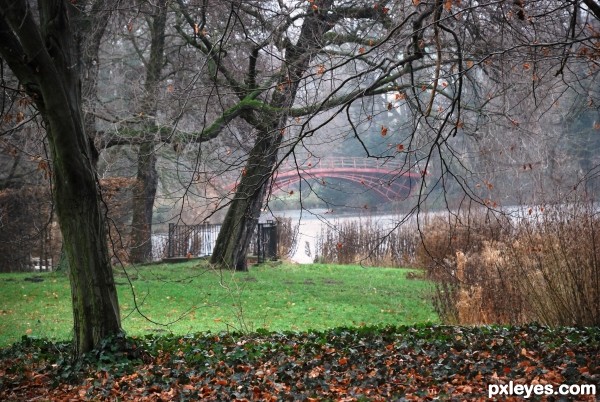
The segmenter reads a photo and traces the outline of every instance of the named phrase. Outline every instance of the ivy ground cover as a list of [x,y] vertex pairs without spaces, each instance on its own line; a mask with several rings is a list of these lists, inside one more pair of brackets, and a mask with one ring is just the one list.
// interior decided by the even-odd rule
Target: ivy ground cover
[[[512,383],[527,385],[600,384],[600,330],[596,328],[550,328],[534,325],[515,327],[463,327],[423,325],[422,326],[341,328],[319,332],[298,332],[237,334],[233,333],[208,333],[184,336],[152,336],[113,339],[83,361],[74,363],[68,361],[69,345],[28,338],[0,352],[0,400],[61,400],[194,401],[198,400],[267,401],[327,401],[488,400],[488,386]],[[553,396],[531,397],[531,400],[597,400],[594,395],[560,398]],[[524,400],[504,395],[497,400]]]

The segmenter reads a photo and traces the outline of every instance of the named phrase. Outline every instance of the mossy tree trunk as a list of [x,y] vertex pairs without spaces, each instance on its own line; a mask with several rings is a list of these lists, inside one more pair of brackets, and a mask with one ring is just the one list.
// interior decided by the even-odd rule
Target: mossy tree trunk
[[97,346],[101,340],[121,332],[121,326],[118,301],[107,245],[105,211],[101,206],[100,190],[92,160],[92,152],[84,128],[81,106],[81,88],[76,41],[69,22],[69,3],[61,0],[46,0],[39,3],[39,21],[35,18],[27,0],[0,0],[0,53],[38,107],[45,123],[53,164],[52,176],[54,188],[53,196],[69,266],[74,322],[74,355],[79,356]]
[[[251,239],[260,215],[264,199],[273,168],[277,160],[277,151],[281,141],[281,135],[278,130],[266,128],[260,135],[252,149],[233,200],[230,205],[215,245],[211,259],[212,263],[217,264],[225,268],[240,271],[247,271],[247,264],[246,257]],[[271,127],[278,127],[276,121]]]

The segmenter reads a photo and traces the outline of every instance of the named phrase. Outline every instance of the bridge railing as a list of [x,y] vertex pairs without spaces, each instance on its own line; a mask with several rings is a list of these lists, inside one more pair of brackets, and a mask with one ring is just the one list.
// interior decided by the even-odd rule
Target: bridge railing
[[403,161],[399,161],[389,158],[376,158],[354,157],[335,157],[315,158],[307,158],[301,161],[293,161],[288,159],[281,164],[279,170],[283,172],[298,169],[302,170],[319,169],[334,169],[338,168],[351,169],[369,169],[367,168],[383,169],[391,171],[397,170],[407,167]]

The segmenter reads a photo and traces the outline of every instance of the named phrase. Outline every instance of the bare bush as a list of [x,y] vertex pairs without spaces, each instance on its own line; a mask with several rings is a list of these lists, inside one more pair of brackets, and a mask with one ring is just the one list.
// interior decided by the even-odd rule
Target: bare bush
[[299,230],[298,225],[293,223],[291,218],[277,218],[277,254],[280,258],[291,257],[295,252],[297,247],[298,233]]
[[118,263],[129,264],[129,250],[131,239],[131,222],[132,190],[136,183],[134,179],[123,177],[112,177],[100,180],[102,196],[108,210],[109,248],[112,264]]
[[462,222],[457,218],[452,224],[436,222],[424,229],[424,240],[418,252],[420,262],[427,268],[428,276],[436,281],[435,307],[444,322],[464,324],[538,322],[550,325],[598,325],[600,321],[600,261],[599,218],[593,203],[572,199],[569,203],[529,209],[519,220],[499,219],[490,220],[488,215],[480,215]]
[[323,228],[316,242],[315,260],[325,263],[348,264],[359,263],[369,266],[405,267],[415,265],[416,250],[419,239],[417,228],[411,225],[399,227],[392,230],[381,227],[371,220],[357,220],[344,222]]

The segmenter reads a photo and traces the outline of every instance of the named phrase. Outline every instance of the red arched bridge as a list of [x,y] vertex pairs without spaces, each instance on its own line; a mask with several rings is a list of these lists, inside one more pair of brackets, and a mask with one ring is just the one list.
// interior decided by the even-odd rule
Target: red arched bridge
[[296,164],[288,159],[281,164],[273,177],[273,188],[286,191],[291,186],[301,181],[317,181],[327,186],[327,179],[335,179],[356,184],[364,187],[365,191],[373,191],[384,200],[405,200],[420,181],[422,175],[418,172],[406,171],[406,165],[402,162],[391,159],[361,158],[355,157],[331,157],[307,159],[301,164]]

